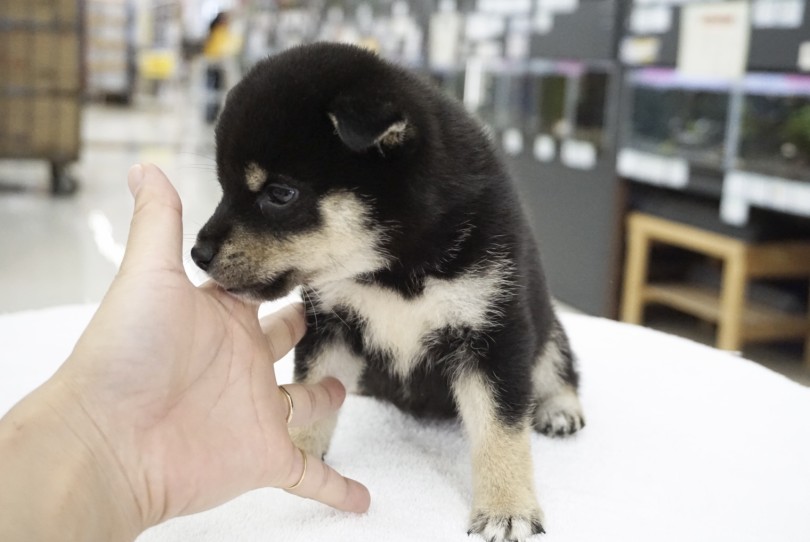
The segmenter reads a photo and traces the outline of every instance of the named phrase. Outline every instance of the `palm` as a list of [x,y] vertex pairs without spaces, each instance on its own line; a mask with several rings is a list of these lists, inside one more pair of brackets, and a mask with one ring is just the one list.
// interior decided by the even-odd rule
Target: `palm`
[[[163,274],[159,282],[137,274],[120,276],[91,325],[105,328],[98,334],[107,338],[109,345],[94,343],[94,349],[109,353],[113,344],[120,355],[115,359],[99,360],[88,387],[105,390],[108,395],[87,406],[92,410],[98,405],[116,405],[116,412],[105,415],[120,425],[122,418],[128,421],[131,441],[119,453],[135,450],[148,453],[141,476],[162,478],[148,484],[174,496],[174,501],[165,503],[164,517],[209,508],[243,491],[246,484],[256,485],[258,480],[273,484],[270,464],[288,461],[293,450],[284,422],[286,405],[278,395],[271,355],[256,316],[256,308],[242,303],[213,287],[195,288],[183,275]],[[131,378],[132,364],[142,365],[138,381]],[[210,487],[220,488],[216,499],[210,499]],[[144,292],[143,283],[149,281],[150,288]],[[120,428],[101,428],[116,433]],[[161,466],[152,472],[150,464]]]

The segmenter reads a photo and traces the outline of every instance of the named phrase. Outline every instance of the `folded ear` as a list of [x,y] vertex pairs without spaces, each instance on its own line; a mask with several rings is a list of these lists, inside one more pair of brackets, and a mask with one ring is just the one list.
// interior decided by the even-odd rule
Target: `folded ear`
[[388,100],[369,96],[361,98],[342,96],[334,100],[330,108],[329,117],[341,141],[351,150],[355,152],[362,152],[376,146],[381,152],[387,149],[394,149],[404,145],[415,136],[415,129],[401,110]]

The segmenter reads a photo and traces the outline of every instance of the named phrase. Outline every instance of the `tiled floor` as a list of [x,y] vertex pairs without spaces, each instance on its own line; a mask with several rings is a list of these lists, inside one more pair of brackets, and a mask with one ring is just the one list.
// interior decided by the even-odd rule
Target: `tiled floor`
[[[43,162],[0,161],[0,291],[0,312],[10,312],[64,304],[99,301],[113,278],[126,240],[132,204],[126,185],[126,174],[130,164],[152,161],[164,169],[176,186],[184,203],[185,253],[190,249],[196,232],[212,211],[219,198],[219,188],[215,180],[213,130],[202,122],[202,108],[198,94],[175,87],[160,99],[143,99],[131,108],[90,105],[85,110],[83,120],[83,149],[81,159],[71,170],[82,183],[79,192],[72,197],[54,198],[48,194],[48,171]],[[801,362],[801,351],[795,348],[765,348],[746,350],[746,355],[806,385],[810,385],[810,373]],[[650,321],[653,326],[709,343],[713,340],[710,330],[670,314]],[[186,256],[186,267],[196,281],[203,277]]]

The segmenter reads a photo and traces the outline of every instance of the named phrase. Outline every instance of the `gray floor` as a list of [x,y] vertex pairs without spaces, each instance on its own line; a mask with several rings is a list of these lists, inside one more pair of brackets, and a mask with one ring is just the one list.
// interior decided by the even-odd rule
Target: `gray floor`
[[[72,173],[81,181],[80,191],[73,197],[55,198],[48,193],[48,170],[43,162],[0,161],[0,312],[11,312],[72,303],[99,302],[114,275],[125,244],[132,204],[126,185],[126,174],[130,165],[141,162],[154,162],[164,169],[175,184],[184,203],[185,253],[190,249],[196,232],[202,225],[218,201],[219,188],[215,180],[213,130],[202,122],[199,96],[175,87],[159,99],[141,99],[131,108],[90,105],[85,109],[82,129],[84,144],[80,161],[72,167]],[[805,385],[810,385],[810,373],[801,362],[801,350],[791,345],[748,349],[744,354]],[[648,323],[652,326],[710,344],[713,340],[711,329],[675,314],[655,314]],[[186,256],[186,267],[195,280],[202,280],[201,275]],[[561,310],[574,311],[562,305]]]

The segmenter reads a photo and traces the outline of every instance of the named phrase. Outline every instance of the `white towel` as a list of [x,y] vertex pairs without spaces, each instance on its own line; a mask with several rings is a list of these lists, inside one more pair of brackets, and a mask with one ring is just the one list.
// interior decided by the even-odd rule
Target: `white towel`
[[[562,319],[581,362],[582,398],[588,425],[580,434],[568,439],[533,438],[534,474],[538,497],[546,515],[547,534],[536,539],[547,542],[659,542],[664,541],[749,542],[810,542],[810,390],[747,360],[651,330],[584,316],[567,316]],[[372,508],[364,515],[347,514],[271,489],[254,491],[213,510],[168,522],[144,533],[137,542],[200,541],[417,541],[465,542],[471,495],[471,470],[467,443],[459,423],[423,423],[374,398],[348,397],[327,460],[338,470],[367,484],[372,494]],[[0,413],[52,373],[68,353],[94,308],[78,306],[0,316],[0,342],[4,350],[0,365]],[[278,365],[279,382],[290,381],[291,363],[288,359]]]

